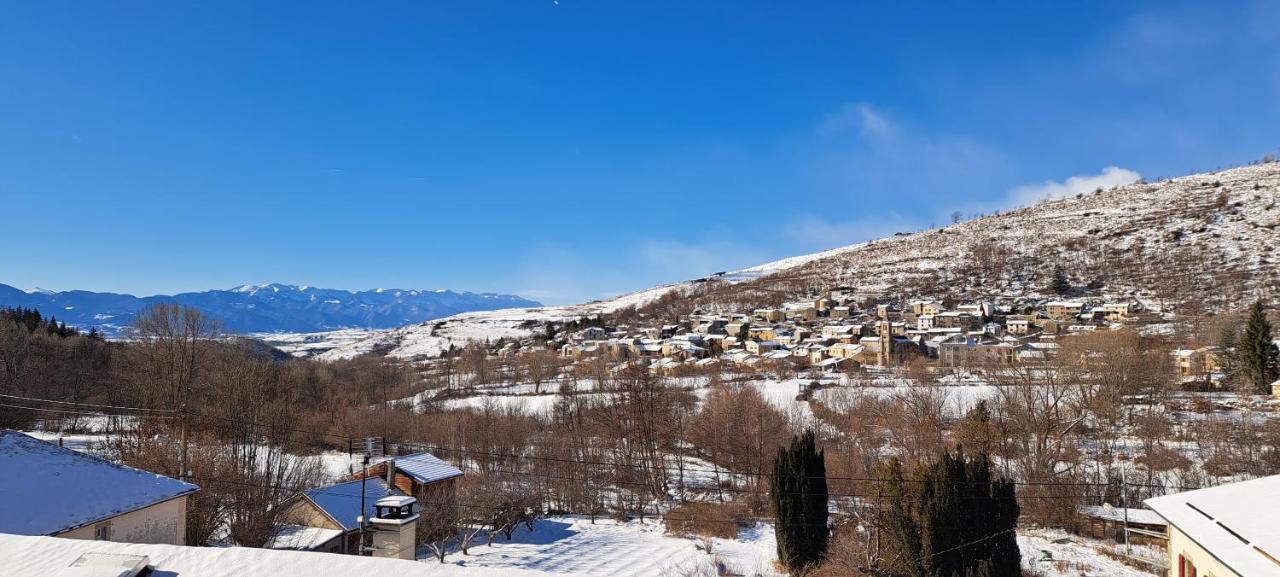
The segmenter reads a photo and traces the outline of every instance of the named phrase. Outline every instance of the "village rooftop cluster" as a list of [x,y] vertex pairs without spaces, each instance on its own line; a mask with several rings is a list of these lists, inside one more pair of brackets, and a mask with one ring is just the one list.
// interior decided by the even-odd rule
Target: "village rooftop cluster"
[[[927,359],[945,367],[1009,365],[1042,361],[1054,353],[1059,336],[1119,327],[1129,322],[1159,320],[1138,301],[1112,301],[1093,298],[1076,300],[1023,300],[1001,304],[987,300],[947,306],[937,300],[918,300],[897,304],[869,304],[854,289],[842,287],[825,291],[813,298],[740,313],[716,314],[696,311],[679,322],[656,327],[590,326],[570,332],[558,349],[561,356],[578,361],[598,357],[644,365],[661,374],[679,374],[723,364],[745,367],[775,368],[781,364],[828,373],[854,372],[862,367],[899,367],[915,359]],[[514,342],[497,351],[502,357],[517,352]]]

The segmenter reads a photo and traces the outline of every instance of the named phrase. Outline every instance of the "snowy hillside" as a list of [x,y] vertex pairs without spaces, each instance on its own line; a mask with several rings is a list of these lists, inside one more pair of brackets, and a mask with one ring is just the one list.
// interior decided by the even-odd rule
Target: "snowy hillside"
[[18,307],[35,308],[45,315],[84,329],[95,326],[110,336],[129,324],[135,312],[159,302],[176,303],[196,308],[222,321],[229,330],[240,332],[311,332],[350,328],[389,328],[476,310],[491,310],[519,306],[535,306],[540,303],[516,296],[490,293],[381,289],[354,292],[344,290],[277,284],[243,285],[231,289],[142,297],[124,294],[91,292],[78,290],[57,292],[40,289],[21,290],[0,284],[0,307]]
[[911,296],[1021,296],[1043,290],[1054,267],[1061,266],[1077,287],[1092,286],[1113,294],[1137,293],[1177,301],[1196,299],[1209,306],[1230,305],[1280,281],[1280,255],[1272,250],[1280,239],[1280,163],[1272,162],[1213,173],[1197,174],[1155,183],[1140,183],[1027,207],[934,230],[899,235],[829,252],[795,266],[776,271],[759,282],[853,286],[867,294]]
[[1272,162],[1213,173],[1198,174],[1154,183],[1141,183],[1040,204],[945,227],[866,242],[579,305],[466,313],[437,321],[382,331],[371,331],[356,339],[352,334],[314,335],[305,351],[280,340],[271,341],[296,354],[316,354],[325,359],[345,358],[376,351],[403,358],[424,358],[465,341],[529,336],[539,322],[565,320],[642,306],[677,291],[694,304],[716,305],[759,289],[766,292],[799,291],[801,287],[852,286],[869,295],[926,296],[1027,296],[1042,292],[1054,267],[1060,265],[1077,286],[1093,285],[1113,294],[1131,294],[1156,299],[1200,299],[1207,306],[1237,304],[1239,298],[1262,288],[1280,284],[1280,255],[1272,251],[1280,241],[1280,163]]

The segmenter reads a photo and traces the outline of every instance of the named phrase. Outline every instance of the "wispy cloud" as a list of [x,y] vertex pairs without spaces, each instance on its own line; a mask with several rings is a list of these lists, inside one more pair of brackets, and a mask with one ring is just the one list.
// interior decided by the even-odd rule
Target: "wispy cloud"
[[1142,176],[1137,172],[1116,166],[1107,166],[1099,174],[1072,176],[1061,182],[1050,180],[1038,184],[1018,186],[1009,192],[1006,207],[1027,206],[1046,199],[1058,199],[1093,191],[1099,188],[1104,189],[1131,184],[1138,181]]
[[1005,160],[1003,153],[967,135],[917,131],[898,121],[889,113],[870,103],[854,102],[841,105],[821,119],[814,128],[818,149],[813,174],[819,189],[882,197],[893,195],[911,195],[920,200],[942,193],[965,194],[980,192],[992,174],[1003,171]]
[[899,128],[883,114],[867,103],[856,102],[844,104],[824,117],[817,127],[817,132],[821,135],[827,137],[835,137],[853,132],[857,132],[865,137],[877,139],[884,139],[896,137]]

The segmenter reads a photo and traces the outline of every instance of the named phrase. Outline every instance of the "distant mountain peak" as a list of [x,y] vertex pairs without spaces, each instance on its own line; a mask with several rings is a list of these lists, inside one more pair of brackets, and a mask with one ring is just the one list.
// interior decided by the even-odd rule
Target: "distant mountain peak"
[[137,311],[161,302],[176,303],[197,308],[235,332],[318,332],[349,328],[390,328],[432,320],[460,313],[540,305],[535,301],[504,294],[386,289],[355,291],[273,283],[263,285],[246,283],[229,289],[142,297],[122,294],[75,291],[58,292],[35,288],[21,291],[0,283],[0,306],[34,308],[80,328],[96,327],[110,335],[128,325]]

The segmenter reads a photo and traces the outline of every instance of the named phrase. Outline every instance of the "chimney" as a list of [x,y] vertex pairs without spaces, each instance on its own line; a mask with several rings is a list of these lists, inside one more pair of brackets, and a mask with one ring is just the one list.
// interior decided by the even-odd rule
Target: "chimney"
[[370,521],[372,525],[371,546],[373,556],[397,558],[412,560],[416,560],[416,525],[420,514],[415,510],[417,504],[414,498],[406,496],[387,496],[375,502],[375,516]]
[[394,459],[388,459],[386,463],[386,482],[389,488],[394,487],[396,468]]

